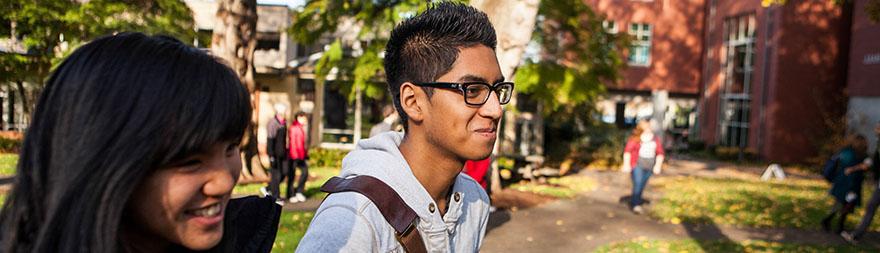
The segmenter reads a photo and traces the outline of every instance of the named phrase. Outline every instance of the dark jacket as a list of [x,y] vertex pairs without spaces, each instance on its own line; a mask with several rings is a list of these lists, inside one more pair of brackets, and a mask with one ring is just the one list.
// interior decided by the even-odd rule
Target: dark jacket
[[267,124],[267,155],[278,158],[283,158],[287,157],[288,153],[287,146],[287,132],[286,123],[283,119],[279,120],[277,117],[273,117]]
[[859,170],[848,175],[845,173],[845,169],[862,163],[866,156],[862,154],[859,154],[851,148],[845,148],[838,153],[839,159],[836,175],[832,183],[832,187],[829,193],[840,203],[846,203],[846,195],[850,192],[856,193],[856,198],[853,202],[858,206],[861,202],[862,185],[864,180],[865,175],[864,171]]
[[872,158],[873,164],[870,169],[871,169],[875,182],[880,182],[880,142],[879,140],[876,146],[875,144],[876,150],[872,153]]

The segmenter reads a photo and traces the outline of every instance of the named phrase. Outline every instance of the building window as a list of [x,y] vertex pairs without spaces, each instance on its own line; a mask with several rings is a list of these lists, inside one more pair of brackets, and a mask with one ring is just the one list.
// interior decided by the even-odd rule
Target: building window
[[602,25],[606,32],[610,34],[617,34],[619,30],[618,26],[616,22],[612,20],[604,20],[602,23]]
[[649,66],[650,62],[652,33],[652,27],[650,24],[642,23],[632,23],[628,32],[632,37],[632,44],[629,51],[628,61],[629,65],[636,66]]
[[755,38],[756,22],[753,14],[724,19],[724,46],[721,53],[723,57],[722,68],[724,75],[721,97],[721,111],[719,115],[720,133],[720,144],[724,146],[747,147],[749,138],[750,94],[755,54]]
[[269,38],[265,39],[258,39],[257,41],[255,50],[279,50],[280,48],[280,39],[278,38]]

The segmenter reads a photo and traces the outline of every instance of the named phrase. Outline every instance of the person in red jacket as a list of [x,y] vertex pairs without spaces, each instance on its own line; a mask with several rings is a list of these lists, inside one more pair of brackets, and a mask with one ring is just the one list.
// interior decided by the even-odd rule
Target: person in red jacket
[[647,184],[649,178],[654,174],[660,174],[665,155],[660,139],[653,134],[649,121],[641,121],[637,125],[632,134],[629,138],[626,145],[623,158],[622,172],[631,174],[633,188],[630,202],[633,212],[640,214],[643,212],[642,203],[643,203],[642,194]]
[[465,166],[463,172],[468,175],[479,183],[483,189],[488,191],[488,184],[486,180],[486,175],[489,168],[491,164],[491,158],[485,158],[487,159],[471,161],[471,160],[466,161]]
[[[306,125],[308,121],[307,115],[303,112],[298,112],[294,120],[288,130],[288,145],[290,164],[288,167],[287,195],[289,203],[301,202],[307,200],[303,194],[306,182],[308,178],[308,167],[307,162],[308,158],[307,145]],[[300,168],[301,173],[294,192],[292,189],[296,168]]]

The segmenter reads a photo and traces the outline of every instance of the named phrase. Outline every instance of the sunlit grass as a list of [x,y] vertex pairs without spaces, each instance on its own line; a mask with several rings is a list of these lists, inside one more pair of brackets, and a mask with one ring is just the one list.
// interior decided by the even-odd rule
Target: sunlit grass
[[18,161],[18,154],[0,154],[0,177],[7,176],[13,176],[16,172],[16,168]]
[[301,212],[295,211],[293,212],[283,212],[280,219],[279,227],[273,247],[272,252],[293,252],[304,235],[315,212]]
[[599,253],[614,252],[646,252],[650,253],[669,252],[687,252],[691,253],[710,252],[798,252],[802,253],[821,252],[876,252],[877,249],[873,249],[848,245],[834,246],[808,245],[748,240],[740,242],[724,241],[709,241],[688,239],[684,240],[653,240],[635,239],[630,241],[610,244],[601,247],[595,251]]
[[[833,204],[833,200],[827,193],[830,184],[818,179],[787,179],[783,181],[763,181],[756,179],[710,178],[684,177],[675,178],[658,178],[653,185],[659,188],[663,196],[654,206],[651,212],[653,216],[663,221],[676,224],[681,222],[696,223],[709,223],[753,227],[780,227],[810,229],[819,229],[821,220]],[[863,208],[858,208],[856,214],[848,216],[849,226],[853,228],[863,214]],[[863,197],[865,201],[871,196],[867,185]],[[871,228],[875,231],[879,226],[876,217]]]
[[547,180],[547,183],[527,182],[521,182],[510,186],[511,189],[539,194],[549,196],[556,198],[569,199],[576,197],[580,193],[594,190],[599,186],[595,179],[588,177],[576,175],[557,178],[551,178]]

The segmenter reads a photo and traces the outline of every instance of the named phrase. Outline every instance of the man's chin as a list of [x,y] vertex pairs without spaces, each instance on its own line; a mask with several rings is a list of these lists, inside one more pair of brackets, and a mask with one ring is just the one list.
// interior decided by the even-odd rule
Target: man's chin
[[492,152],[491,148],[488,152],[480,152],[476,154],[470,156],[466,158],[467,160],[478,161],[486,159],[490,157],[492,153]]

